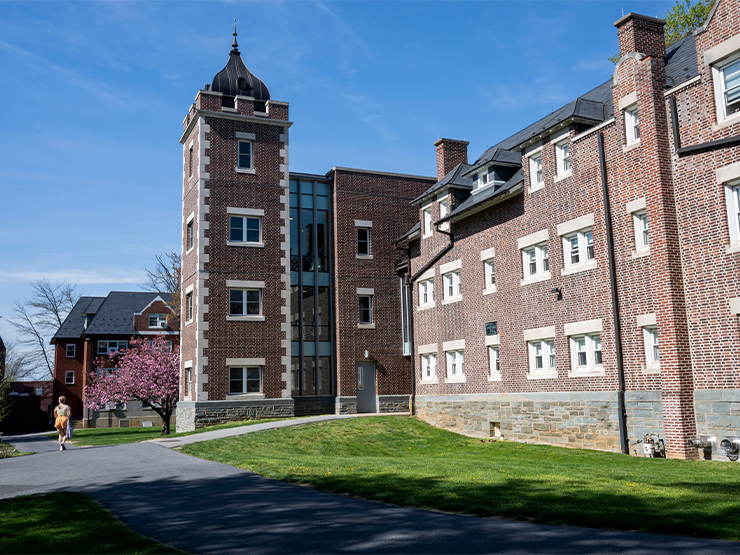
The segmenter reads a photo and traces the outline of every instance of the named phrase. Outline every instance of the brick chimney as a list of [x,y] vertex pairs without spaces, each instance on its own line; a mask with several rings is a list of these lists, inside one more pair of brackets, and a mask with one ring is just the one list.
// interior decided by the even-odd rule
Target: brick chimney
[[467,163],[467,147],[470,142],[458,140],[443,138],[435,142],[437,161],[437,168],[438,180],[440,180],[460,163]]
[[664,26],[666,22],[660,19],[633,13],[629,13],[613,23],[618,30],[618,34],[620,50],[620,57],[630,52],[638,52],[650,57],[660,58],[664,57],[666,52],[665,47]]

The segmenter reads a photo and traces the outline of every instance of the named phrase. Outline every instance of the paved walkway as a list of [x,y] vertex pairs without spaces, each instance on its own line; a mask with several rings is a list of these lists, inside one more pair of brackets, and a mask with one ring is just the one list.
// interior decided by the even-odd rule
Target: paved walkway
[[234,467],[191,457],[149,441],[136,444],[43,452],[36,455],[0,460],[0,498],[49,491],[78,491],[92,495],[132,529],[160,541],[196,554],[284,554],[338,553],[350,555],[372,553],[420,554],[461,553],[500,553],[510,555],[536,553],[566,555],[591,554],[669,555],[740,554],[739,543],[613,531],[540,525],[489,518],[480,518],[393,507],[330,494],[267,479]]

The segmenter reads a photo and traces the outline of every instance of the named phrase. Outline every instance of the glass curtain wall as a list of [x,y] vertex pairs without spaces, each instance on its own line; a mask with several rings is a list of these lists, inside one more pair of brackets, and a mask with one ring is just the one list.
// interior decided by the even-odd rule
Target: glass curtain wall
[[329,182],[291,179],[289,192],[290,202],[291,296],[291,388],[293,397],[328,395],[333,395],[332,371],[333,365],[331,297],[332,293],[330,270],[330,203]]

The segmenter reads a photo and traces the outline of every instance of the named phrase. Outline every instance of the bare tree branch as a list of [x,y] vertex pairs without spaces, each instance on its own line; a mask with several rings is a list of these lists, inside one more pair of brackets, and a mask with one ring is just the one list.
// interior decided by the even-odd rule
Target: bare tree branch
[[48,329],[45,331],[56,331],[62,324],[66,316],[79,298],[75,291],[77,286],[63,282],[53,285],[45,278],[32,283],[32,295],[27,304],[37,310],[37,323]]
[[29,353],[18,349],[15,343],[7,343],[5,350],[6,355],[4,368],[0,370],[0,375],[4,375],[5,381],[21,381],[33,376],[33,370],[29,363]]
[[148,277],[148,282],[142,285],[142,288],[151,292],[165,292],[171,294],[172,300],[167,303],[174,314],[168,315],[168,319],[173,318],[180,321],[181,299],[181,255],[175,252],[168,252],[156,256],[156,263],[153,270],[146,269]]
[[48,371],[49,379],[53,379],[53,352],[45,338],[42,326],[28,310],[24,304],[19,301],[15,301],[13,308],[13,319],[9,320],[20,337],[19,343],[30,348],[28,361],[36,367],[43,366]]

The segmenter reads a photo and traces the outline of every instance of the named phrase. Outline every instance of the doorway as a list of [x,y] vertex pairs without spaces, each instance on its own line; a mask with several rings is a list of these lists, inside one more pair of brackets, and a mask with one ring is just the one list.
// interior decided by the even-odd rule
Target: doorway
[[377,412],[376,403],[376,368],[374,363],[368,362],[356,363],[357,407],[357,413],[373,413]]

